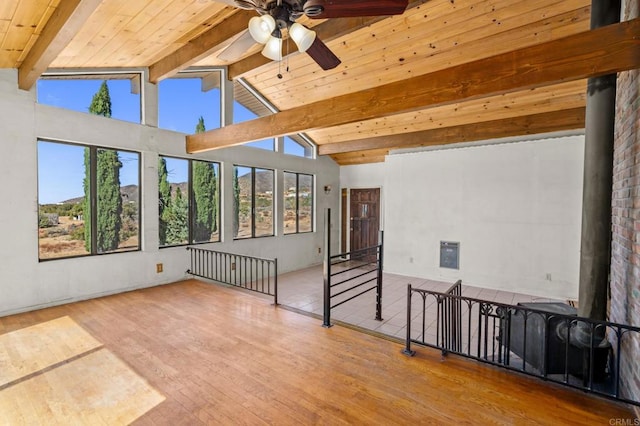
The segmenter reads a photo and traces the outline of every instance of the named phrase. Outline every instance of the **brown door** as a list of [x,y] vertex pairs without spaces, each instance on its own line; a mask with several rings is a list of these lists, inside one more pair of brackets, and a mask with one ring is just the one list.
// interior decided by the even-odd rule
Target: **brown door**
[[[372,188],[370,189],[352,189],[350,192],[350,218],[351,226],[350,251],[376,246],[378,244],[379,220],[380,188]],[[369,258],[368,261],[373,260]]]

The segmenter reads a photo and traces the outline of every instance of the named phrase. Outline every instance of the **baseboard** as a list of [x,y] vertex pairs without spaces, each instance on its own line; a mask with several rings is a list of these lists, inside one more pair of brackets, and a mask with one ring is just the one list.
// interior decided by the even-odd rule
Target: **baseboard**
[[[47,302],[0,311],[0,317],[4,317],[17,314],[34,311],[81,301],[99,298],[122,293],[139,290],[152,287],[169,284],[183,280],[179,279],[174,281],[156,283],[130,286],[105,291],[79,295],[53,300]],[[182,279],[188,279],[190,276],[186,276]]]

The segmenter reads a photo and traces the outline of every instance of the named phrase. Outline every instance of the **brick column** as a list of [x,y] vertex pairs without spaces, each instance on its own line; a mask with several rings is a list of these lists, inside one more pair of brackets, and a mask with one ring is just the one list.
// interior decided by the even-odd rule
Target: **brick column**
[[[618,74],[617,87],[612,208],[612,246],[610,300],[609,314],[611,321],[640,326],[640,69]],[[640,400],[640,338],[623,340],[624,363],[621,367],[622,391],[628,395]],[[640,0],[623,0],[621,21],[626,21],[639,16]],[[640,409],[637,413],[640,417]]]

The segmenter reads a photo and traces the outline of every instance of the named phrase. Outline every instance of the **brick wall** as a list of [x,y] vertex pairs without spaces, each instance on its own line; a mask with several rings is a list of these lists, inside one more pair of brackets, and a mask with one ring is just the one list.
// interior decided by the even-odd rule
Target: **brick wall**
[[[612,252],[610,317],[612,321],[640,326],[640,69],[618,74],[617,89],[612,211]],[[623,392],[636,399],[640,398],[640,337],[623,341],[624,358],[628,361],[621,366],[621,373]],[[622,0],[622,21],[628,20],[639,16],[640,0]]]

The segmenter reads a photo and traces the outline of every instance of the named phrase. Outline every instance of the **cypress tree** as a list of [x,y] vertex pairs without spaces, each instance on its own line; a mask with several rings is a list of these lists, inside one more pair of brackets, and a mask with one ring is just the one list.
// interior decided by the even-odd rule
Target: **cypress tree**
[[[212,233],[217,230],[217,207],[216,184],[216,178],[213,164],[201,161],[194,161],[192,174],[193,202],[194,216],[193,237],[195,242],[203,242],[210,241]],[[205,131],[204,119],[200,117],[195,130],[197,134]]]
[[120,191],[119,171],[122,165],[115,150],[99,149],[97,155],[97,226],[97,251],[100,252],[112,251],[117,249],[120,241],[120,232],[122,225],[122,199]]
[[[103,252],[117,249],[120,238],[120,230],[122,226],[122,200],[120,192],[120,184],[119,175],[122,164],[118,158],[117,152],[113,150],[97,150],[97,161],[96,178],[98,191],[97,195],[97,252]],[[91,243],[90,174],[90,151],[87,147],[85,151],[85,177],[84,181],[85,199],[85,209],[84,213],[85,223],[85,246],[90,252]],[[90,113],[111,118],[112,108],[107,82],[103,81],[98,91],[93,97],[89,109]]]
[[204,119],[201,115],[198,120],[198,122],[195,129],[195,133],[202,133],[206,131],[205,125],[204,123]]
[[238,236],[239,226],[240,204],[240,190],[238,174],[238,168],[234,167],[233,187],[234,205],[233,231],[234,238]]
[[84,148],[84,158],[85,176],[83,180],[84,197],[83,202],[83,216],[84,228],[85,250],[90,253],[91,251],[91,219],[90,174],[90,148]]
[[98,91],[93,97],[91,103],[89,107],[89,112],[93,114],[102,116],[107,117],[111,117],[112,111],[112,106],[108,87],[106,81],[103,81]]
[[166,158],[159,157],[158,166],[159,190],[159,233],[160,245],[167,245],[167,228],[168,218],[171,206],[171,187],[168,181],[168,175],[166,162]]
[[187,199],[183,197],[182,192],[179,187],[177,187],[175,197],[169,210],[167,216],[166,240],[168,244],[180,244],[188,242],[188,228],[187,224],[188,216],[188,204]]

